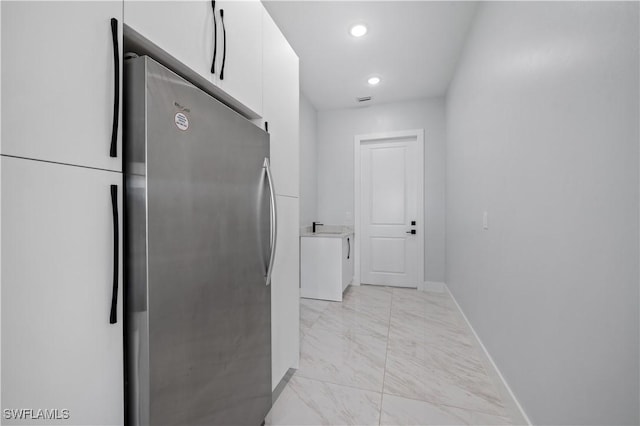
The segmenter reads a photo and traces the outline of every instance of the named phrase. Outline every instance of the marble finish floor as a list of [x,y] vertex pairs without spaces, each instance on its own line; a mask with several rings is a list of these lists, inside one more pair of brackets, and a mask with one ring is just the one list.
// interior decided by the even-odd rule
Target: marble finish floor
[[280,395],[266,419],[266,425],[502,425],[511,424],[506,407],[483,364],[483,356],[449,294],[388,287],[361,286],[348,288],[342,303],[305,299],[301,299],[301,355],[300,366]]

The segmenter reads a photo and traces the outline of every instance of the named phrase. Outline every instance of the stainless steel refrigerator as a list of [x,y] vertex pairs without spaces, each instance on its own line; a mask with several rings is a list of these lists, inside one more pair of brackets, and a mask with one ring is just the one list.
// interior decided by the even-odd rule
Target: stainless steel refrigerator
[[126,395],[127,424],[132,425],[260,425],[271,406],[271,347],[270,276],[275,248],[275,196],[269,168],[269,135],[257,126],[153,60],[143,56],[125,62],[125,225]]

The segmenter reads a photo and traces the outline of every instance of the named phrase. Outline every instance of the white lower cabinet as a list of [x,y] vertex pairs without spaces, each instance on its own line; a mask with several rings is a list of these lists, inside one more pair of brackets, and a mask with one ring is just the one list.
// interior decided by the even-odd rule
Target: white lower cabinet
[[[123,352],[121,251],[122,237],[122,174],[113,172],[0,156],[2,207],[1,215],[2,295],[1,323],[2,327],[2,408],[3,424],[33,424],[116,425],[124,422],[123,393]],[[32,408],[34,417],[38,409],[57,410],[54,414],[63,419],[54,421],[33,418],[20,421],[7,418],[7,410]],[[114,258],[114,221],[111,190],[112,184],[117,186],[119,257]],[[110,324],[112,300],[114,264],[118,260],[117,323]]]
[[299,261],[299,199],[294,197],[276,196],[278,212],[278,230],[276,254],[271,284],[272,312],[272,383],[274,390],[290,368],[297,368],[299,361]]
[[348,285],[350,285],[353,279],[354,273],[354,261],[353,257],[354,249],[353,245],[354,245],[353,235],[348,235],[342,239],[342,282],[341,280],[342,291],[344,291]]
[[353,254],[353,235],[347,235],[343,237],[316,235],[314,236],[302,236],[301,241],[301,297],[335,301],[342,301],[342,295],[347,286],[352,282],[354,269]]

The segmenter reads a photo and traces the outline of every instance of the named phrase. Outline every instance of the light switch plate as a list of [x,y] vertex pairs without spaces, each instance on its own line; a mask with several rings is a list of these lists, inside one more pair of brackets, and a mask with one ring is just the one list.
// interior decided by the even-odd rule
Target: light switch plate
[[488,220],[488,213],[486,210],[483,214],[483,228],[484,230],[488,230],[489,229]]

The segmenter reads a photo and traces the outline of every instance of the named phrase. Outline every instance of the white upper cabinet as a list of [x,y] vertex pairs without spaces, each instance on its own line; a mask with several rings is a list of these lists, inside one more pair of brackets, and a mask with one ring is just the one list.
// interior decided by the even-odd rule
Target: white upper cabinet
[[[215,2],[215,24],[212,1],[152,1],[124,0],[124,21],[128,26],[219,87],[229,95],[255,113],[256,118],[262,114],[262,4],[256,0],[244,1],[232,0]],[[212,68],[215,51],[215,69]]]
[[[44,1],[38,2],[2,1],[1,27],[2,35],[2,142],[0,153],[7,155],[121,171],[121,126],[120,107],[115,112],[118,121],[116,158],[110,156],[116,92],[116,76],[119,86],[118,97],[121,93],[122,3],[114,1],[101,2],[79,1]],[[114,56],[111,18],[117,18],[118,69]]]
[[216,2],[217,36],[217,51],[215,75],[213,80],[215,84],[260,116],[263,108],[262,53],[263,46],[262,35],[262,21],[263,7],[260,1],[254,0],[247,1],[228,0]]
[[266,10],[263,15],[263,97],[263,116],[268,125],[269,132],[271,136],[271,163],[277,194],[299,197],[299,83],[298,58]]
[[124,20],[125,24],[204,77],[210,79],[213,54],[214,27],[211,1],[152,1],[124,0]]

